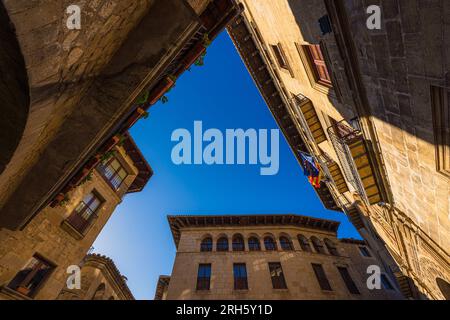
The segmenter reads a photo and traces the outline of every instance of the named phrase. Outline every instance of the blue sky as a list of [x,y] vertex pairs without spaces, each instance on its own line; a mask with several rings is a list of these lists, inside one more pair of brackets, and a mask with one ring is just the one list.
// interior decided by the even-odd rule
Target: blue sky
[[204,67],[193,66],[190,72],[184,73],[178,80],[175,87],[167,94],[169,101],[165,104],[159,103],[151,107],[148,118],[137,123],[130,132],[155,173],[144,190],[139,193],[126,196],[104,228],[94,244],[94,252],[104,254],[112,258],[122,273],[128,277],[128,285],[137,299],[153,299],[158,275],[171,273],[176,250],[167,221],[167,214],[268,214],[293,213],[341,221],[338,237],[360,237],[343,213],[329,211],[324,208],[312,187],[308,182],[284,138],[280,134],[280,167],[277,176],[260,176],[259,165],[174,165],[171,159],[171,150],[176,143],[171,141],[171,134],[175,129],[185,128],[192,132],[194,121],[201,120],[205,131],[209,128],[226,129],[276,129],[277,125],[227,34],[223,32],[208,49]]

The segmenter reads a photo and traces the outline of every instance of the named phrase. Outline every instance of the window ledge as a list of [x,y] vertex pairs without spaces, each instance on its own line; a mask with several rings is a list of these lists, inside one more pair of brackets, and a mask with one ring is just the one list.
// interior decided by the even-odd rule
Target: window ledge
[[70,235],[77,240],[80,240],[84,238],[84,235],[82,234],[73,227],[67,220],[63,220],[61,224],[61,228],[67,232]]
[[0,294],[4,295],[14,300],[33,300],[32,298],[22,294],[8,287],[4,286],[2,287],[0,287]]

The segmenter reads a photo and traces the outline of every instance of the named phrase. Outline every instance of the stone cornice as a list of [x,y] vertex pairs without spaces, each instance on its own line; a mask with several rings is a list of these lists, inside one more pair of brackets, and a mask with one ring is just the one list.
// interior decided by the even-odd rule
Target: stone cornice
[[98,268],[101,267],[100,269],[106,271],[106,276],[108,276],[113,280],[115,285],[119,288],[123,296],[125,297],[124,300],[135,300],[135,299],[128,286],[125,281],[124,277],[120,272],[112,259],[103,255],[97,254],[88,254],[84,260],[84,266],[90,266]]
[[272,214],[274,215],[224,215],[220,216],[206,215],[197,216],[191,215],[168,216],[169,225],[176,245],[178,247],[182,228],[235,227],[274,226],[288,226],[299,227],[337,233],[340,222],[336,221],[291,214],[282,214],[278,215]]

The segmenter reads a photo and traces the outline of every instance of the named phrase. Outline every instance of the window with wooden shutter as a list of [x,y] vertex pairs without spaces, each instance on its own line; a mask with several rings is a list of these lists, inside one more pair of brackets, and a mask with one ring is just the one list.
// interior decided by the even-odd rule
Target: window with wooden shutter
[[325,61],[320,45],[305,45],[309,57],[316,80],[318,83],[327,87],[332,87],[331,78],[325,62]]
[[331,291],[332,291],[332,289],[330,284],[328,280],[322,265],[318,264],[312,264],[312,267],[319,284],[322,290]]

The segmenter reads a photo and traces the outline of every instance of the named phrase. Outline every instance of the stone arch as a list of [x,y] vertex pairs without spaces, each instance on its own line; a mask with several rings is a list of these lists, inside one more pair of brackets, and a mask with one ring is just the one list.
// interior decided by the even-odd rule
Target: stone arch
[[216,251],[229,251],[229,242],[228,237],[226,234],[222,234],[218,236],[216,243]]
[[0,2],[0,41],[2,44],[2,50],[0,50],[0,103],[2,114],[0,117],[0,174],[4,171],[14,154],[19,144],[24,132],[29,113],[30,97],[27,73],[24,60],[14,28],[3,2]]
[[200,251],[205,252],[207,252],[212,251],[213,247],[213,239],[211,235],[210,234],[206,234],[202,236],[200,246]]
[[450,283],[443,279],[439,277],[437,278],[436,279],[436,283],[439,289],[446,300],[450,300]]
[[285,251],[290,251],[294,250],[294,248],[292,240],[290,235],[284,232],[279,234],[279,240],[281,249]]
[[232,250],[235,251],[244,251],[245,249],[245,241],[243,235],[239,233],[237,233],[233,235],[232,240]]
[[97,288],[91,300],[104,300],[105,290],[106,292],[106,287],[104,283],[102,282]]

